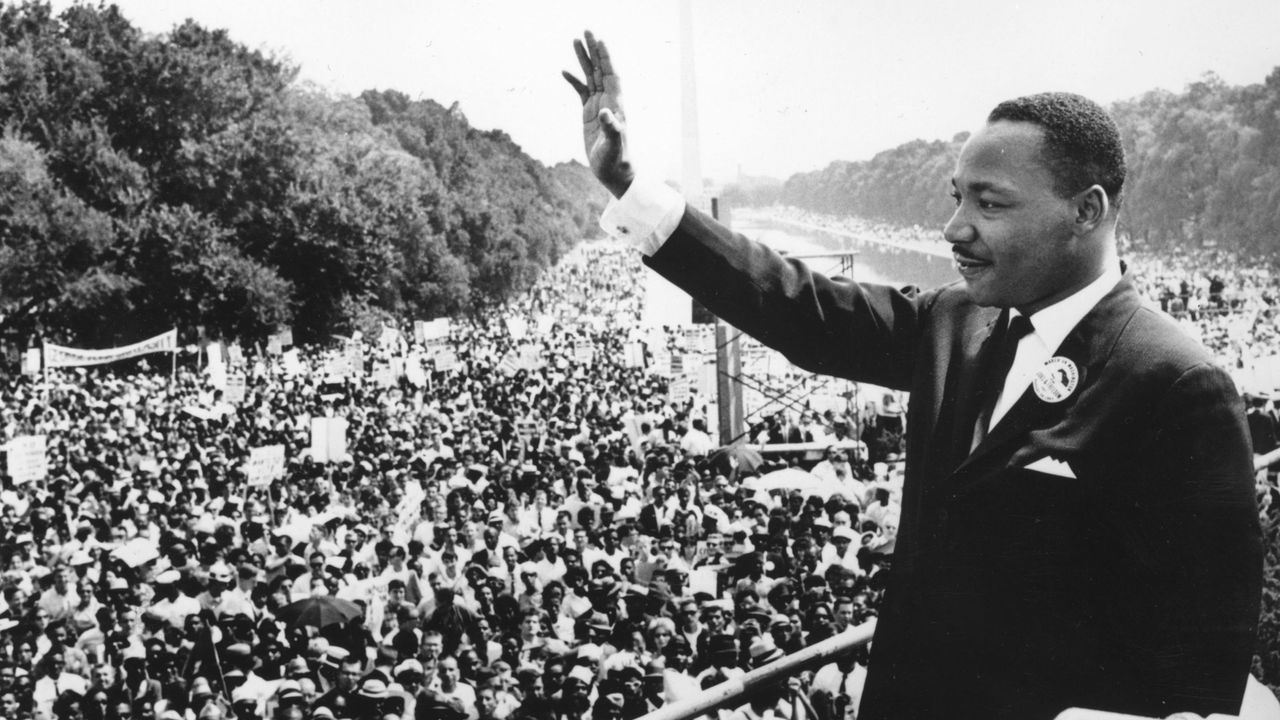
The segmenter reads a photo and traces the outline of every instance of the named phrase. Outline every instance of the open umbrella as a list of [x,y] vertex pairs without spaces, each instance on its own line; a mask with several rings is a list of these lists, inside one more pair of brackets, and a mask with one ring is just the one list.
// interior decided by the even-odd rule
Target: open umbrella
[[154,544],[143,538],[134,538],[120,547],[113,550],[111,554],[114,558],[122,561],[131,568],[137,568],[160,557],[158,550]]
[[798,468],[786,468],[763,475],[757,478],[750,478],[744,482],[744,486],[752,490],[761,491],[784,490],[782,491],[799,490],[807,495],[817,495],[825,499],[836,493],[841,491],[840,483],[836,482],[826,481]]
[[320,628],[345,622],[362,615],[363,611],[355,603],[328,595],[313,595],[280,608],[276,617],[286,622],[289,627],[310,626]]
[[707,457],[711,466],[716,472],[729,478],[734,479],[743,474],[755,471],[763,462],[763,457],[758,450],[743,443],[738,443],[716,449]]

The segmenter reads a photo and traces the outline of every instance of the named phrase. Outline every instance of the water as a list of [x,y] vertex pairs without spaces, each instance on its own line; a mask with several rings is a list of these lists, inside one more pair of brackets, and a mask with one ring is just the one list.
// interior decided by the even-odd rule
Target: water
[[[807,254],[850,250],[857,253],[852,274],[857,281],[899,286],[912,284],[925,288],[932,288],[959,279],[945,246],[934,248],[932,252],[888,245],[871,238],[862,238],[838,231],[824,231],[817,228],[756,215],[741,213],[734,216],[732,228],[781,252],[792,254]],[[840,260],[836,258],[809,258],[804,261],[813,269],[824,274],[841,274]]]

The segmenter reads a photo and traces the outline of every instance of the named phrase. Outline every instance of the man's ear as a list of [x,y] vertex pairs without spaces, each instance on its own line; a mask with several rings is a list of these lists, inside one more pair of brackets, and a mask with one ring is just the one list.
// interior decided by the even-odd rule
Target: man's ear
[[1100,185],[1094,184],[1074,197],[1075,220],[1077,233],[1088,234],[1098,228],[1107,218],[1110,212],[1110,201],[1105,191]]

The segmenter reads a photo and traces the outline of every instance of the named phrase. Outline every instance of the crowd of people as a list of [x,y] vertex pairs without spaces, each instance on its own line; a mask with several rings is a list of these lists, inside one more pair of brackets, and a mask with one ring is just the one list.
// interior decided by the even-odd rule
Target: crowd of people
[[[706,392],[676,393],[668,355],[692,351],[685,331],[641,329],[640,266],[629,252],[607,244],[581,245],[520,301],[484,317],[452,321],[446,339],[425,343],[411,332],[371,334],[353,374],[333,377],[334,347],[298,348],[292,364],[274,351],[244,359],[245,397],[229,401],[204,364],[187,357],[176,372],[141,361],[0,379],[0,423],[5,439],[43,435],[47,444],[48,474],[23,483],[6,475],[0,497],[0,717],[181,720],[272,718],[487,720],[632,718],[855,626],[875,615],[885,575],[891,571],[899,501],[903,398],[893,395],[821,409],[788,405],[750,413],[750,443],[807,443],[808,450],[778,454],[718,449],[713,401]],[[728,715],[744,719],[830,720],[855,716],[867,655],[862,650],[755,697]],[[1263,298],[1244,346],[1259,357],[1273,342],[1273,275],[1226,268],[1227,287]],[[284,446],[284,476],[250,484],[245,462],[254,448]],[[312,418],[345,418],[339,449],[317,453]],[[1161,267],[1152,288],[1182,277],[1194,285],[1207,266]],[[823,483],[821,492],[767,480],[802,470]],[[384,374],[386,366],[428,357],[423,373]],[[1199,313],[1194,323],[1234,316]]]

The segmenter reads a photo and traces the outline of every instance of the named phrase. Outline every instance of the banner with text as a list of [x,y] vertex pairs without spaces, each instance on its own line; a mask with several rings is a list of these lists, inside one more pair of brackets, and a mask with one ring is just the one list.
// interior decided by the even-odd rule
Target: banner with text
[[44,343],[45,366],[49,368],[82,366],[104,364],[152,353],[177,351],[176,328],[165,333],[129,346],[107,349],[80,349]]

